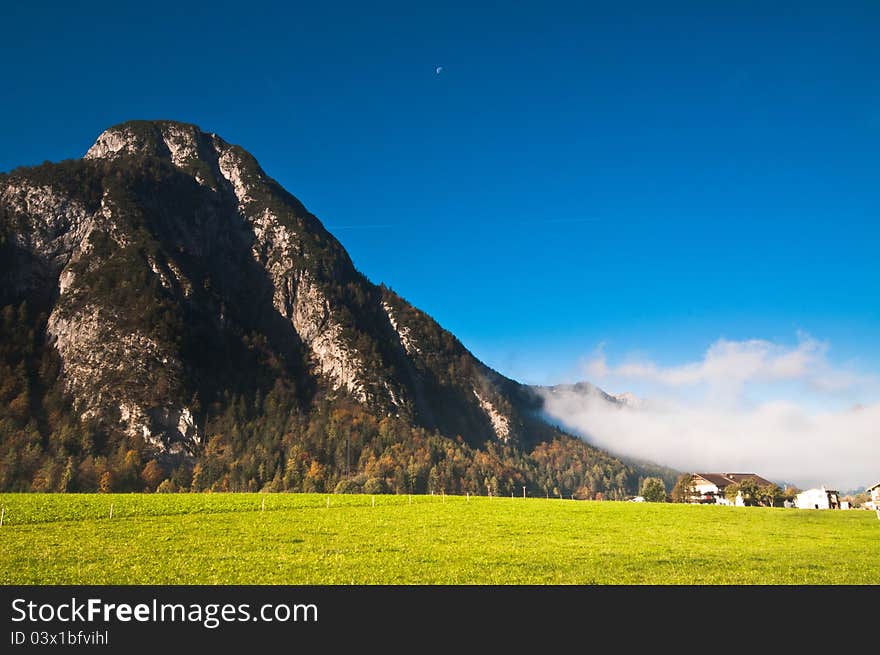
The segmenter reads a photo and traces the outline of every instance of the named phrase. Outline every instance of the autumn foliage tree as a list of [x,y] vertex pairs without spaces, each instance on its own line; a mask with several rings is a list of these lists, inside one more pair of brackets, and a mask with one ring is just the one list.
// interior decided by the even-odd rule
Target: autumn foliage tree
[[671,492],[671,500],[675,503],[690,503],[695,495],[694,480],[693,474],[685,473],[678,477]]
[[164,478],[164,473],[161,467],[156,460],[150,460],[143,468],[141,472],[141,478],[145,485],[147,491],[155,491],[158,487]]
[[101,475],[99,483],[99,491],[102,493],[109,493],[113,491],[114,480],[111,471],[106,471]]

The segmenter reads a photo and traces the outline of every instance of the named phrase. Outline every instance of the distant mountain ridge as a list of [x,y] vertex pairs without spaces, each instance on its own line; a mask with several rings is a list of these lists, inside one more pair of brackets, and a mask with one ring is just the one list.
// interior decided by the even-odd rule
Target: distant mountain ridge
[[[343,247],[303,205],[264,172],[248,152],[192,125],[170,121],[131,121],[104,131],[82,159],[16,170],[0,177],[0,304],[3,308],[2,360],[9,373],[0,397],[11,409],[0,420],[0,488],[92,488],[109,472],[108,485],[155,488],[160,478],[180,487],[305,488],[309,470],[324,489],[350,481],[359,489],[367,476],[386,490],[430,486],[432,469],[438,484],[481,489],[520,483],[568,494],[579,488],[621,496],[636,488],[639,472],[615,458],[567,436],[540,420],[541,395],[483,365],[455,337],[387,287],[374,285],[357,270]],[[564,482],[532,457],[550,444],[558,445],[592,472]],[[437,471],[447,454],[473,463],[480,454],[494,453],[493,475],[464,482],[462,473]],[[407,462],[428,440],[453,449],[442,457],[434,454],[405,482]],[[390,472],[369,467],[396,447]]]

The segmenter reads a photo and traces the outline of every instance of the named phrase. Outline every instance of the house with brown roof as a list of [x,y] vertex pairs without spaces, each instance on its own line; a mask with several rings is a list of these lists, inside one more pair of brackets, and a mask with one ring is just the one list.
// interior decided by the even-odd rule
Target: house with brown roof
[[753,473],[692,473],[692,488],[691,503],[727,505],[735,504],[741,506],[745,504],[740,493],[734,503],[727,499],[725,492],[728,487],[734,484],[738,485],[747,480],[753,480],[759,488],[773,484],[773,483]]

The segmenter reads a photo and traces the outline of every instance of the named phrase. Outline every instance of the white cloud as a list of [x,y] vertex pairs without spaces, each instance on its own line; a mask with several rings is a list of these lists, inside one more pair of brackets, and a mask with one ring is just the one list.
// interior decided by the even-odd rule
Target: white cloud
[[[805,335],[800,335],[799,344],[793,349],[762,340],[734,341],[720,339],[710,346],[701,361],[670,367],[661,367],[650,361],[630,360],[616,367],[609,367],[602,352],[587,364],[585,369],[597,379],[616,378],[647,381],[673,387],[678,387],[702,384],[736,390],[749,381],[767,382],[802,379],[821,381],[831,368],[826,359],[827,345]],[[848,380],[838,371],[841,384]],[[850,382],[855,383],[854,377]]]
[[631,359],[613,367],[601,351],[583,367],[590,380],[609,391],[625,391],[636,385],[642,401],[637,407],[622,407],[605,402],[598,395],[565,389],[546,394],[545,413],[599,446],[621,454],[645,458],[683,470],[724,471],[751,471],[778,481],[792,482],[803,486],[825,484],[848,490],[880,479],[880,385],[875,377],[832,365],[828,358],[828,345],[801,334],[797,346],[790,347],[761,340],[739,341],[720,340],[710,346],[700,361],[665,367],[646,359]]

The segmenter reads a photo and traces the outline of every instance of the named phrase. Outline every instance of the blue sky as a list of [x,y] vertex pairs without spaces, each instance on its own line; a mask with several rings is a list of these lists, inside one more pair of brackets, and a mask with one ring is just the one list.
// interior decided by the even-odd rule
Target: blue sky
[[599,348],[610,365],[638,356],[666,368],[700,360],[716,340],[761,340],[796,350],[800,331],[828,345],[825,364],[873,373],[880,370],[880,268],[878,261],[880,180],[880,6],[875,2],[385,3],[16,3],[0,7],[0,53],[4,62],[0,169],[81,156],[105,127],[133,118],[170,118],[194,123],[250,150],[268,172],[305,203],[344,244],[361,270],[433,315],[487,363],[522,381],[543,383],[584,378]]

